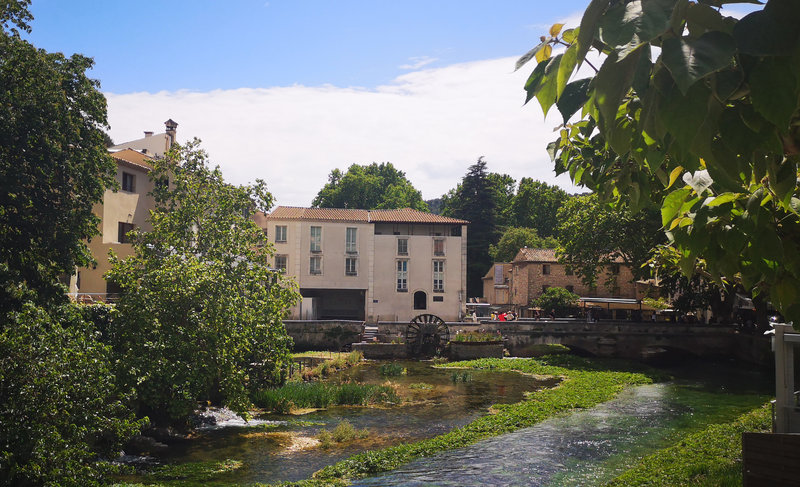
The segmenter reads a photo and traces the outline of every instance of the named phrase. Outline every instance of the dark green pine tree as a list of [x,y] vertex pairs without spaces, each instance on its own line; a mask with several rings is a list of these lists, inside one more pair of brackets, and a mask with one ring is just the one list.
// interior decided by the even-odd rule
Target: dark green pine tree
[[486,169],[487,164],[481,156],[476,163],[471,166],[459,185],[444,196],[444,215],[469,221],[467,239],[467,293],[469,297],[482,296],[482,277],[492,264],[492,260],[489,254],[489,246],[497,241],[498,233],[497,221],[498,215],[498,200],[495,187],[490,179]]

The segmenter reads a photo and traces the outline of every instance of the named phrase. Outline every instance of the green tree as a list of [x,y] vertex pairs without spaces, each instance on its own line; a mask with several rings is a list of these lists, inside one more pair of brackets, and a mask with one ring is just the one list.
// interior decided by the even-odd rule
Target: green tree
[[414,188],[403,172],[398,170],[390,163],[373,163],[369,165],[352,164],[346,173],[342,173],[339,169],[335,169],[330,173],[328,182],[319,192],[312,202],[313,207],[328,208],[385,209],[411,208],[423,211],[429,211],[419,191]]
[[92,213],[92,206],[101,200],[105,188],[112,184],[115,166],[103,146],[103,129],[106,125],[106,104],[97,82],[85,76],[93,61],[80,55],[68,57],[38,49],[19,37],[19,31],[30,32],[29,0],[0,2],[0,196],[0,418],[0,485],[96,485],[102,478],[97,458],[119,452],[120,444],[140,427],[122,401],[124,397],[114,388],[108,348],[98,341],[95,328],[82,320],[76,307],[66,304],[65,288],[57,282],[61,275],[71,275],[77,265],[86,266],[93,260],[84,241],[97,234],[97,219]]
[[98,233],[98,219],[92,212],[93,205],[100,201],[106,187],[112,185],[115,167],[105,148],[103,127],[107,127],[105,98],[98,90],[98,82],[87,77],[86,72],[93,64],[92,60],[79,54],[68,57],[38,49],[18,36],[18,30],[29,31],[27,23],[31,20],[26,1],[10,1],[0,5],[0,99],[0,236],[0,313],[20,308],[24,301],[34,299],[42,305],[65,300],[63,287],[58,284],[59,276],[72,274],[76,266],[87,266],[93,261],[85,241]]
[[600,201],[596,194],[571,197],[558,212],[558,225],[560,261],[570,266],[576,274],[580,275],[586,285],[594,285],[602,267],[621,259],[630,265],[635,278],[641,278],[649,275],[649,269],[643,267],[648,261],[657,245],[665,240],[663,234],[660,230],[661,224],[656,211],[652,209],[633,212],[627,208],[613,207]]
[[90,323],[83,322],[77,305],[64,305],[49,311],[27,302],[20,311],[10,312],[0,334],[0,414],[4,419],[0,423],[0,484],[18,486],[51,485],[79,486],[100,484],[102,470],[97,463],[98,457],[113,458],[120,450],[123,442],[142,426],[123,402],[115,387],[112,371],[110,349],[96,340],[96,332]]
[[532,228],[514,227],[509,227],[502,235],[497,245],[490,244],[489,253],[494,262],[511,262],[521,248],[525,247],[532,248],[556,248],[558,245],[558,241],[551,237],[543,238],[539,236],[536,230]]
[[134,388],[136,409],[158,423],[179,421],[191,413],[200,399],[225,405],[242,414],[249,408],[248,389],[281,382],[285,377],[282,367],[289,360],[290,338],[286,335],[282,320],[298,297],[294,284],[268,267],[273,248],[264,242],[263,233],[250,216],[255,211],[268,211],[273,199],[261,181],[251,186],[235,186],[225,183],[219,168],[209,169],[206,155],[196,141],[183,146],[175,146],[165,160],[154,161],[153,181],[169,181],[169,185],[159,183],[153,193],[156,209],[151,213],[152,231],[134,235],[134,254],[123,260],[112,255],[112,268],[106,277],[122,286],[122,293],[110,338],[120,361],[119,379],[122,388]]
[[558,224],[557,211],[569,197],[565,191],[556,186],[551,186],[546,183],[528,178],[524,178],[519,182],[519,187],[511,205],[516,226],[534,228],[541,237],[551,237],[556,236],[556,229]]
[[506,174],[490,173],[487,176],[495,195],[495,203],[497,210],[497,227],[504,228],[514,224],[514,217],[512,203],[515,196],[516,181],[510,176]]
[[[662,221],[672,246],[679,251],[681,271],[690,277],[701,259],[711,278],[720,284],[734,278],[754,294],[767,296],[786,318],[800,324],[800,202],[797,180],[800,150],[800,7],[796,1],[772,0],[739,20],[725,16],[721,6],[735,1],[626,1],[592,0],[578,28],[561,32],[561,25],[555,25],[541,43],[517,62],[518,67],[535,57],[538,63],[525,85],[528,100],[536,97],[546,112],[555,104],[567,123],[580,110],[581,119],[562,128],[559,139],[549,146],[558,172],[568,172],[574,181],[618,202],[626,199],[635,207],[646,206],[651,199],[661,208]],[[604,58],[594,77],[568,82],[591,48],[597,48]],[[565,52],[551,57],[553,44],[567,45]]]
[[552,310],[555,311],[556,316],[565,316],[571,310],[575,308],[579,305],[579,296],[571,292],[564,288],[558,287],[549,287],[539,297],[532,301],[532,305],[541,308],[546,314]]
[[482,276],[491,265],[492,260],[489,254],[489,246],[497,241],[498,229],[497,224],[498,202],[496,189],[486,170],[487,164],[481,156],[476,163],[470,166],[467,173],[457,187],[443,196],[444,206],[443,215],[466,220],[470,222],[468,230],[467,245],[467,292],[469,296],[482,296]]

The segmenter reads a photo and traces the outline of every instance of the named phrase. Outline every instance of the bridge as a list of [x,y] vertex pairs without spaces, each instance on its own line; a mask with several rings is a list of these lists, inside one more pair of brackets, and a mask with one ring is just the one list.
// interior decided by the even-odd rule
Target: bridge
[[491,322],[480,326],[500,330],[506,341],[506,347],[512,355],[525,355],[525,348],[532,345],[547,344],[563,344],[577,352],[592,356],[637,359],[646,359],[666,353],[703,357],[736,357],[755,362],[770,361],[771,357],[768,340],[757,336],[739,334],[732,326],[673,323],[644,323],[621,321],[598,322],[564,321],[543,321]]

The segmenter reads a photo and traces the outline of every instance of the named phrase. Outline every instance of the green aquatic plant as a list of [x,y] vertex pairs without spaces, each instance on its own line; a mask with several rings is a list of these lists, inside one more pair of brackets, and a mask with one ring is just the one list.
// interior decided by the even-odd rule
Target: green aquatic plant
[[663,449],[643,459],[635,466],[608,483],[606,487],[616,487],[666,485],[678,487],[704,485],[713,486],[742,485],[742,471],[741,458],[742,448],[741,437],[743,432],[767,432],[771,430],[771,411],[766,405],[741,416],[734,421],[729,423],[712,425],[700,432],[690,435],[671,447]]
[[367,438],[369,435],[369,430],[365,428],[359,430],[354,427],[347,419],[343,420],[331,431],[325,429],[321,430],[317,437],[322,448],[329,448],[336,444],[348,443],[357,439]]
[[472,374],[468,372],[464,371],[456,371],[451,374],[451,381],[454,383],[460,383],[458,382],[464,383],[472,381]]
[[358,454],[316,472],[313,479],[296,484],[309,486],[316,485],[335,485],[343,480],[359,478],[394,469],[415,459],[444,451],[463,447],[481,440],[530,426],[555,415],[579,408],[588,408],[610,399],[626,386],[650,383],[654,380],[649,374],[625,371],[621,362],[603,361],[591,361],[577,357],[565,359],[560,356],[546,356],[539,359],[486,359],[448,364],[443,367],[507,370],[512,370],[529,374],[562,377],[563,381],[558,387],[535,391],[519,403],[493,406],[494,414],[483,416],[464,426],[433,438]]
[[379,371],[380,375],[386,377],[392,377],[399,376],[407,374],[407,369],[396,363],[393,362],[391,363],[380,364]]
[[415,383],[408,385],[409,389],[418,390],[430,390],[434,388],[434,386],[430,384],[424,383]]
[[252,394],[253,403],[258,407],[271,411],[281,413],[288,413],[297,408],[323,408],[338,405],[366,406],[370,404],[393,403],[400,401],[393,387],[382,385],[373,385],[354,383],[332,384],[317,382],[287,382],[283,387],[272,389],[265,389],[257,391]]

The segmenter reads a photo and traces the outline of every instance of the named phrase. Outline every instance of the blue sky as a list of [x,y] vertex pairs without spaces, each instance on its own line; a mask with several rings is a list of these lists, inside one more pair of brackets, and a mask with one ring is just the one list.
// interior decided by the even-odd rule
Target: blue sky
[[77,52],[94,58],[96,64],[90,75],[99,80],[108,101],[109,134],[118,143],[143,137],[143,131],[163,132],[166,119],[178,121],[178,139],[182,142],[197,137],[230,182],[242,184],[263,178],[279,205],[308,206],[334,168],[389,161],[405,173],[426,200],[438,197],[457,185],[471,164],[484,155],[490,171],[541,180],[579,193],[566,175],[556,176],[545,149],[561,121],[554,109],[546,119],[535,101],[523,107],[523,86],[530,69],[513,72],[514,64],[555,21],[576,27],[588,0],[429,1],[199,0],[33,0],[32,42],[39,47],[68,54]]
[[68,53],[77,52],[93,56],[97,64],[92,74],[101,80],[103,90],[118,93],[187,89],[204,91],[216,89],[259,88],[297,84],[374,87],[387,83],[405,71],[401,67],[435,59],[426,66],[430,67],[523,54],[545,28],[557,20],[583,10],[586,1],[396,1],[311,1],[263,0],[222,2],[205,0],[147,1],[34,0],[32,11],[35,18],[31,40],[44,49]]

